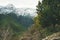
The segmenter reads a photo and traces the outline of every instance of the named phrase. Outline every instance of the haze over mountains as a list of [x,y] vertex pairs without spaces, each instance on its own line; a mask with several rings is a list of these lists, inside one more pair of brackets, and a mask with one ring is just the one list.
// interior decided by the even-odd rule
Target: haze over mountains
[[[31,25],[32,23],[33,25],[33,19],[37,14],[36,15],[36,10],[35,9],[27,8],[16,8],[13,4],[9,4],[6,6],[0,6],[0,15],[4,15],[7,16],[8,15],[14,19],[17,19],[15,20],[24,26],[27,27]],[[1,16],[1,17],[5,18],[2,16]]]
[[28,8],[16,8],[13,4],[9,4],[5,6],[0,6],[0,14],[3,13],[9,13],[15,11],[13,12],[17,13],[18,17],[20,15],[26,16],[27,15],[34,17],[38,14],[36,14],[36,9]]

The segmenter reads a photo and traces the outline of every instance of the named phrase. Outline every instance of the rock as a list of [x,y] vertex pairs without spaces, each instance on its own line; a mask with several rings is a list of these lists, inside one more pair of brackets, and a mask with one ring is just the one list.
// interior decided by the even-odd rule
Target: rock
[[60,32],[56,33],[55,33],[41,40],[60,40]]

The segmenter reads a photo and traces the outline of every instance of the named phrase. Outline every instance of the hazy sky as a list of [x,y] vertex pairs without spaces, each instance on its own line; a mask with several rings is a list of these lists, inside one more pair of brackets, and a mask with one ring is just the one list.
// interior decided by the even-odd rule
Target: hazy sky
[[[36,8],[36,6],[39,0],[0,0],[0,5],[5,6],[8,4],[12,4],[16,6],[14,7],[21,8]],[[40,0],[40,1],[41,1],[42,0]]]

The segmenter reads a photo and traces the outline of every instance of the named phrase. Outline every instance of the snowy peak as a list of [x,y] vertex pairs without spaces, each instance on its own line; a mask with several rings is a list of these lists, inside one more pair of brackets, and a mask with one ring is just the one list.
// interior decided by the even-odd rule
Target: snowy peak
[[7,9],[12,9],[10,10],[16,9],[14,5],[12,4],[7,4],[9,5],[5,6]]
[[36,10],[35,9],[27,8],[19,8],[21,9],[17,9],[17,11],[19,14],[20,15],[24,15],[24,16],[28,15],[33,16],[37,15],[36,12]]
[[4,7],[2,6],[0,6],[0,14],[3,13],[3,14],[8,13],[14,12],[15,13],[18,15],[21,15],[26,16],[27,15],[32,16],[36,16],[37,14],[36,13],[36,9],[28,8],[17,8],[12,4],[8,4],[8,5]]

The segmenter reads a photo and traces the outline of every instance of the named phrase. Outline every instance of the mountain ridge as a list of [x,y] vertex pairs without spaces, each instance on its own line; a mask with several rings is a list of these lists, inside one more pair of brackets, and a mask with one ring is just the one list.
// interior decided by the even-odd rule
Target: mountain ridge
[[[24,15],[29,15],[33,17],[34,17],[38,14],[36,14],[36,9],[28,8],[16,8],[13,4],[9,4],[6,6],[0,6],[0,14],[3,13],[9,13],[15,11],[13,12],[17,13],[18,17],[20,15],[26,16]],[[1,11],[2,10],[4,11]]]

